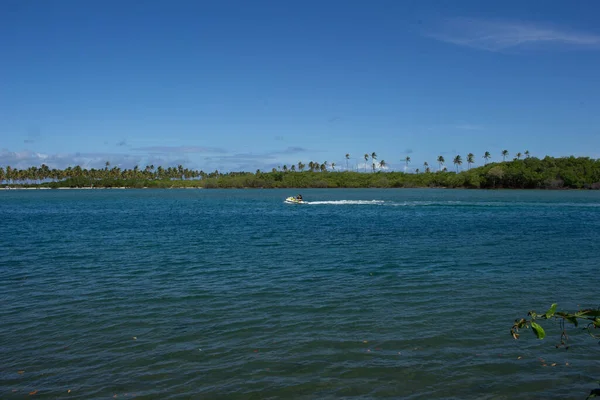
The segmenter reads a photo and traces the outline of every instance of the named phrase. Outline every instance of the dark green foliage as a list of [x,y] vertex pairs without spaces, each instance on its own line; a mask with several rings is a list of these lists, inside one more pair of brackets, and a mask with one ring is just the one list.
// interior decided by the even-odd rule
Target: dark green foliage
[[62,170],[50,169],[44,165],[23,170],[14,169],[9,166],[0,169],[0,182],[4,185],[30,187],[96,187],[165,188],[190,187],[215,188],[404,188],[427,187],[468,188],[563,189],[600,189],[600,161],[585,157],[543,158],[529,157],[508,162],[492,163],[458,173],[452,172],[428,172],[416,174],[400,172],[330,172],[320,168],[299,172],[287,169],[283,171],[274,169],[270,172],[239,172],[221,173],[217,171],[208,173],[186,169],[182,166],[165,168],[149,166],[142,170],[137,167],[130,170],[122,170],[117,167],[101,169],[83,169],[78,166]]

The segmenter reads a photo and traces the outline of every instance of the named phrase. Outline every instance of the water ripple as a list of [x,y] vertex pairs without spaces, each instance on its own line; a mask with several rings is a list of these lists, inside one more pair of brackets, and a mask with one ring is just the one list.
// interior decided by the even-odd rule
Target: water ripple
[[77,398],[224,398],[424,398],[476,399],[583,398],[596,385],[598,348],[584,337],[573,334],[570,352],[553,349],[560,328],[550,324],[545,342],[525,337],[517,342],[506,333],[512,321],[533,307],[541,309],[558,300],[561,307],[598,306],[593,290],[600,247],[600,197],[590,192],[390,191],[310,190],[303,195],[314,207],[281,204],[283,191],[14,191],[0,196],[0,398],[22,398],[35,391],[38,398]]

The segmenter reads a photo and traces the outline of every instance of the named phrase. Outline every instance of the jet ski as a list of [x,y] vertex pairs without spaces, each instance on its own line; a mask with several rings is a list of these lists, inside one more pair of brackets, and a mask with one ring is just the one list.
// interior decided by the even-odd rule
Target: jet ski
[[289,197],[285,199],[285,202],[291,204],[303,204],[306,202],[295,197]]

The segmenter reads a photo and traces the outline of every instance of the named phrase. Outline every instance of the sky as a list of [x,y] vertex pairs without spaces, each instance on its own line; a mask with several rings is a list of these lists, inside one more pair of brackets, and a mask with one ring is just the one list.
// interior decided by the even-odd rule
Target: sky
[[436,168],[439,154],[449,162],[456,155],[475,154],[476,165],[482,164],[484,151],[489,151],[494,161],[502,160],[501,151],[507,149],[511,158],[528,150],[534,156],[587,156],[600,159],[600,81],[600,2],[593,0],[564,1],[542,0],[519,1],[417,0],[306,0],[299,2],[276,0],[182,0],[160,1],[0,0],[0,166],[23,168],[45,164],[54,169],[78,165],[88,168],[103,168],[106,162],[124,168],[149,165],[176,166],[219,172],[265,170],[309,161],[335,163],[337,170],[364,168],[364,154],[376,153],[390,170],[423,170],[424,161]]

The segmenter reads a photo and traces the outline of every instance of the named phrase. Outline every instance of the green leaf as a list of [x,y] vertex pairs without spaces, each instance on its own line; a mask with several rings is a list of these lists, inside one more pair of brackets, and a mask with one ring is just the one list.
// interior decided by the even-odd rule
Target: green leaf
[[553,303],[550,308],[545,314],[546,318],[548,319],[552,317],[555,313],[556,312],[557,304],[555,303]]
[[540,325],[535,322],[531,322],[531,327],[534,333],[538,339],[543,339],[545,336],[546,335],[544,330]]
[[587,317],[600,317],[600,310],[587,309],[589,310],[584,310],[579,312],[574,315],[577,315],[578,317],[582,316]]

